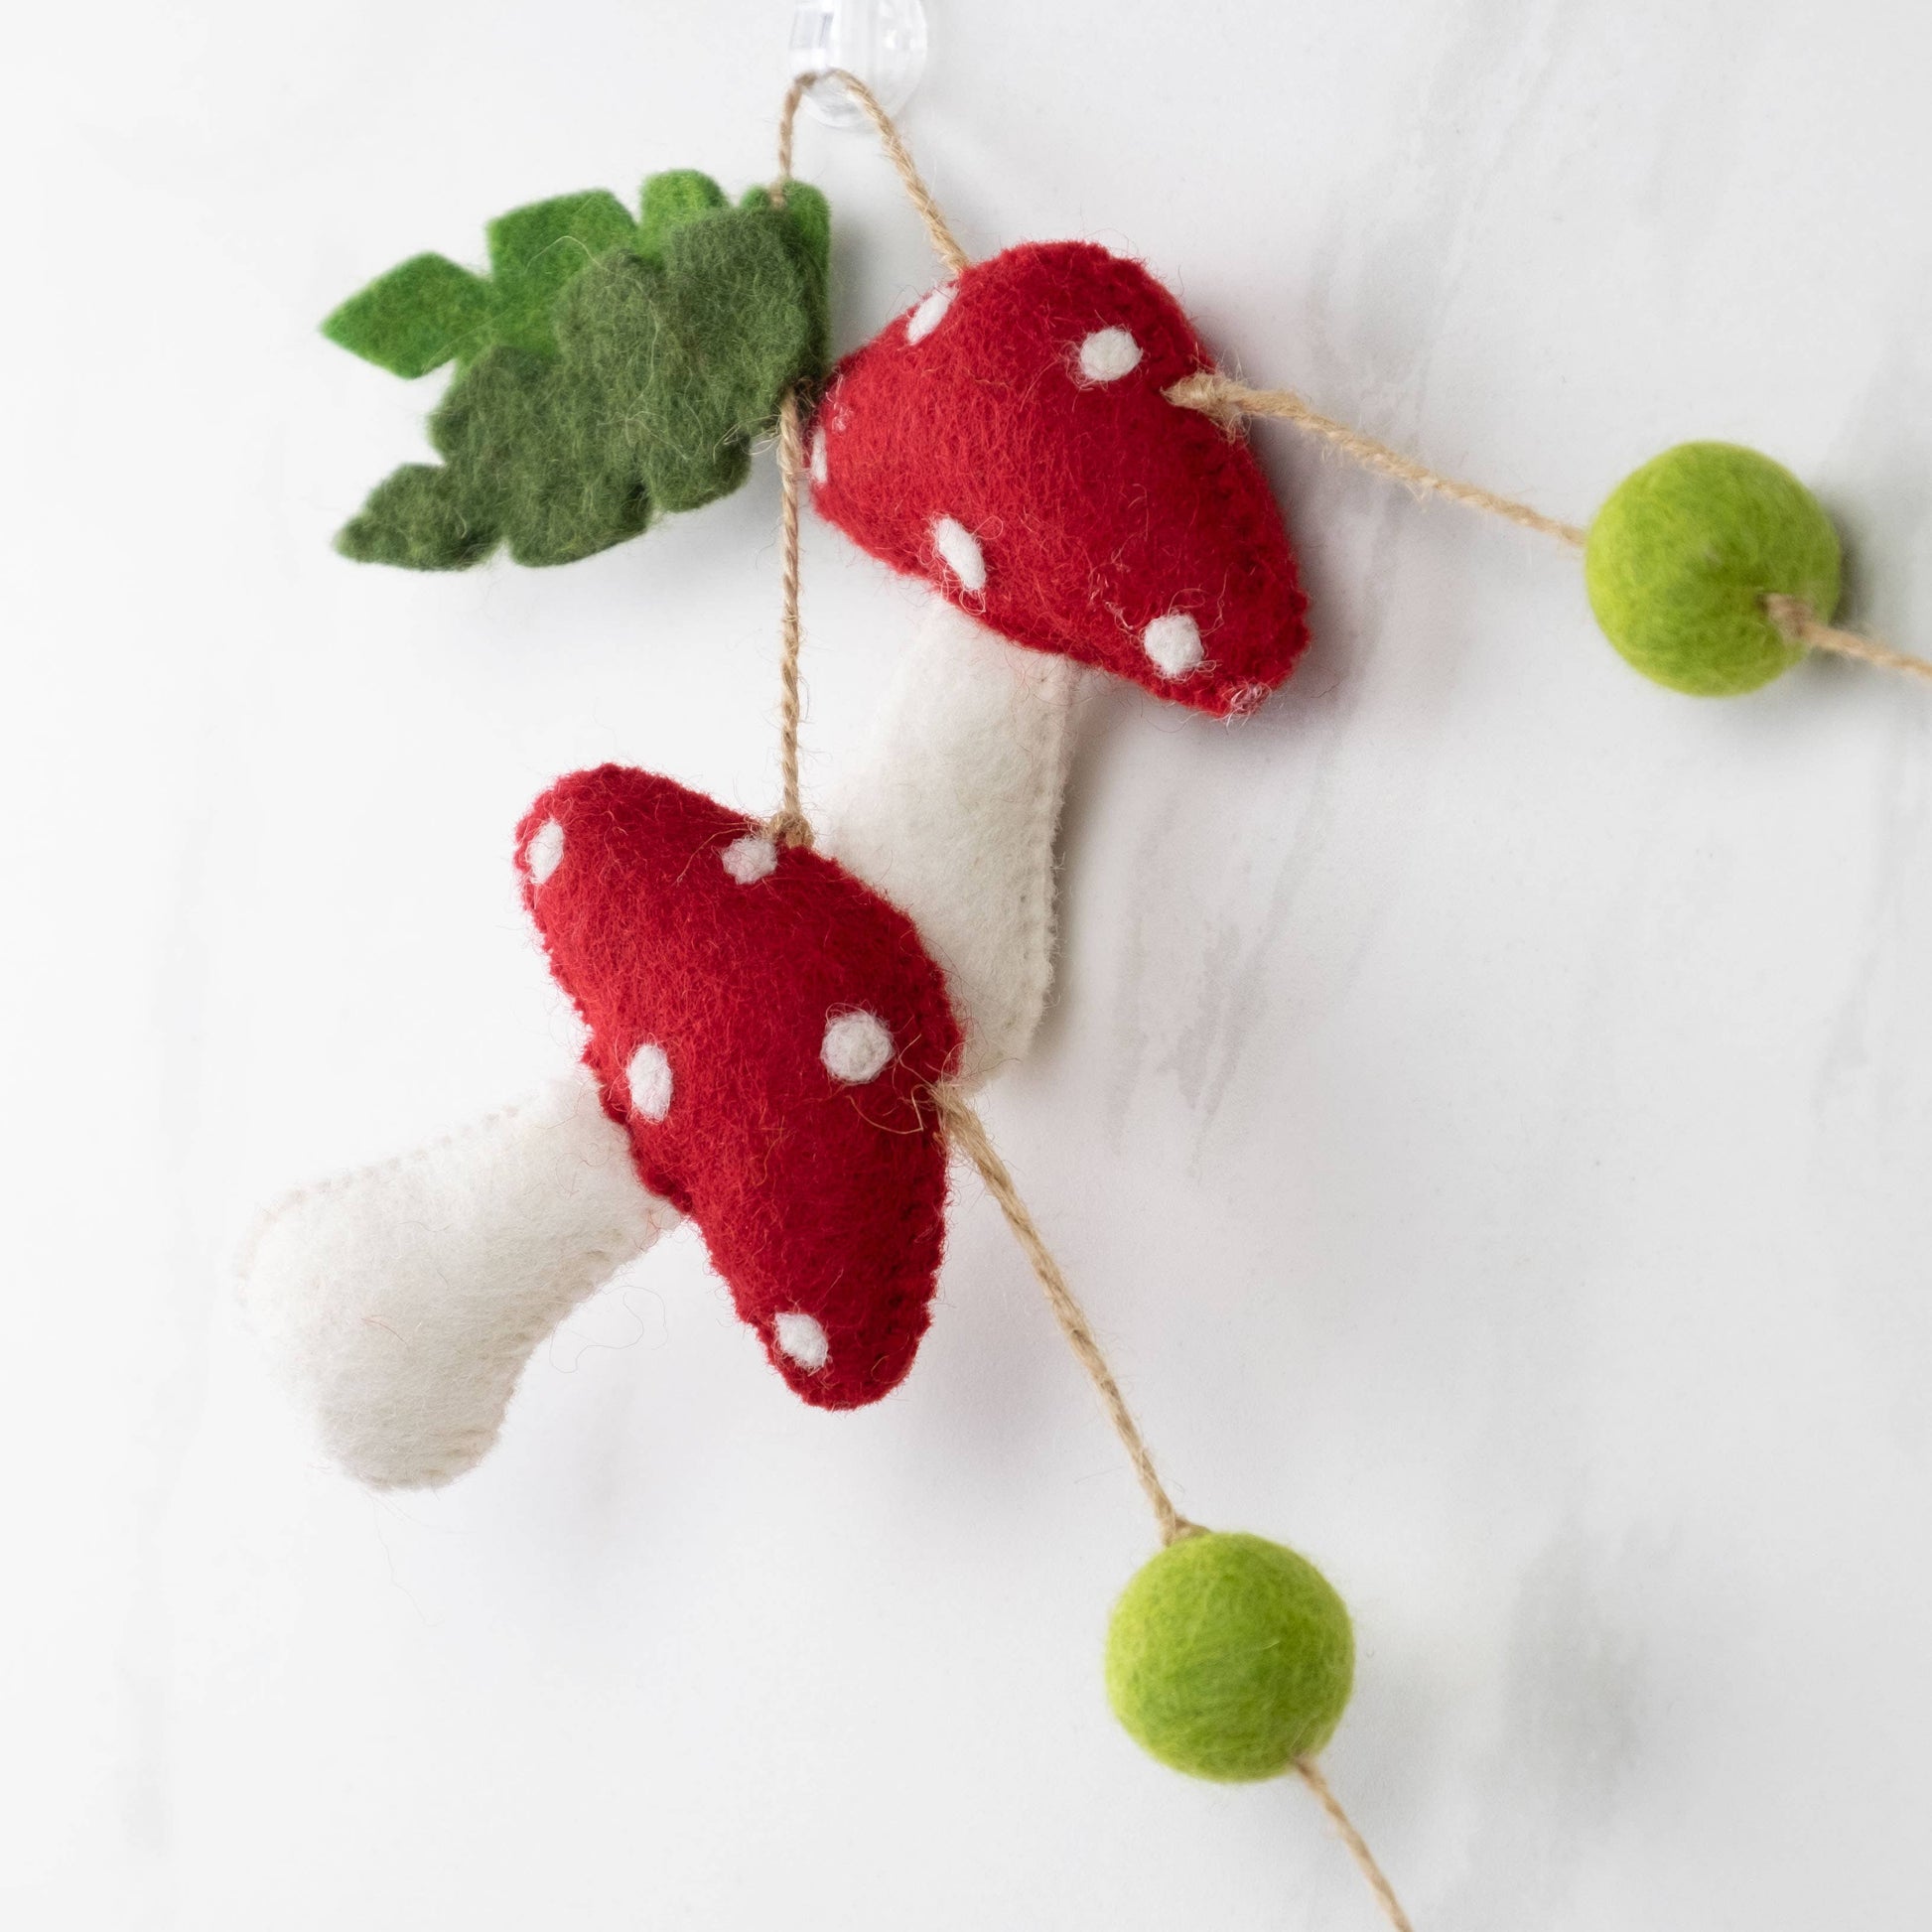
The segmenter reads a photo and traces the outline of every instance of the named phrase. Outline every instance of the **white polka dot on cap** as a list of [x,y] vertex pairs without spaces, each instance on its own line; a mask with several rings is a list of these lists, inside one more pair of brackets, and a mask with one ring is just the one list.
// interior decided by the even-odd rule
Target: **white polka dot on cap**
[[823,1326],[815,1317],[801,1311],[787,1311],[776,1316],[773,1324],[774,1338],[780,1350],[809,1373],[815,1373],[823,1368],[829,1360],[829,1341]]
[[1203,659],[1203,648],[1197,621],[1186,613],[1171,613],[1150,622],[1143,631],[1142,642],[1148,656],[1162,672],[1171,678],[1178,678],[1197,668]]
[[753,885],[770,876],[779,863],[775,843],[767,836],[757,833],[747,833],[724,847],[720,855],[721,862],[727,874],[740,885]]
[[1130,373],[1142,359],[1141,347],[1129,331],[1119,327],[1108,327],[1090,334],[1081,344],[1077,358],[1081,373],[1088,383],[1098,385],[1113,382]]
[[904,332],[907,343],[915,345],[930,336],[943,320],[954,299],[955,287],[950,282],[933,290],[920,302],[907,319]]
[[875,1078],[892,1059],[894,1050],[891,1033],[877,1016],[862,1009],[833,1015],[826,1028],[821,1050],[822,1062],[835,1078],[846,1084],[863,1084]]
[[983,550],[976,537],[957,520],[949,516],[940,516],[932,524],[932,541],[940,557],[955,579],[967,592],[976,594],[984,590],[987,580],[987,570]]
[[632,1111],[655,1123],[665,1119],[671,1104],[673,1088],[672,1070],[664,1048],[653,1042],[647,1042],[636,1049],[626,1066],[626,1079]]
[[554,874],[563,857],[565,846],[564,829],[556,819],[550,819],[537,829],[527,844],[524,854],[525,863],[533,883],[540,887]]

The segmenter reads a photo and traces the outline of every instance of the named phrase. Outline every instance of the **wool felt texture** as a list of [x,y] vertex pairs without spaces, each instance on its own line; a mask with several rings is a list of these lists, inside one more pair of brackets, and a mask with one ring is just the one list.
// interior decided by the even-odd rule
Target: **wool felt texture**
[[965,270],[836,367],[816,416],[811,447],[814,502],[822,513],[893,568],[923,579],[1006,638],[1106,669],[1165,697],[1221,716],[1250,710],[1289,674],[1306,645],[1305,599],[1281,513],[1245,441],[1202,414],[1167,400],[1165,388],[1212,366],[1208,353],[1176,302],[1142,266],[1089,243],[1059,242],[1021,245]]
[[709,178],[682,171],[646,182],[637,224],[610,195],[575,196],[512,212],[489,226],[492,274],[487,282],[436,256],[415,257],[348,302],[324,324],[333,339],[400,373],[419,373],[454,358],[459,368],[428,426],[442,466],[406,465],[383,482],[337,539],[348,557],[423,569],[467,569],[506,543],[513,560],[533,566],[571,562],[642,532],[657,512],[695,508],[737,487],[749,472],[751,440],[771,426],[786,389],[822,375],[827,355],[826,289],[830,218],[823,198],[804,184],[788,184],[781,207],[756,189],[734,209]]
[[758,824],[660,776],[610,765],[564,777],[537,801],[517,832],[525,896],[556,975],[590,1029],[585,1054],[612,1118],[625,1125],[642,1186],[694,1218],[735,1304],[789,1386],[814,1406],[849,1409],[881,1398],[904,1376],[925,1330],[943,1243],[947,1152],[926,1089],[956,1070],[960,1040],[942,977],[908,918],[833,862],[806,848],[768,844]]
[[1696,695],[1734,695],[1754,690],[1778,676],[1806,653],[1774,623],[1763,603],[1770,594],[1798,598],[1824,622],[1832,618],[1841,592],[1841,548],[1835,529],[1813,494],[1783,467],[1752,450],[1714,441],[1678,445],[1636,470],[1617,486],[1591,523],[1586,554],[1586,583],[1595,618],[1614,646],[1639,672],[1670,688]]
[[594,259],[613,247],[636,245],[638,226],[613,195],[595,190],[514,209],[486,224],[489,273],[482,276],[436,253],[411,258],[342,304],[321,326],[326,338],[402,377],[417,378],[452,360],[465,365],[492,345],[507,345],[542,353],[556,352],[548,312],[563,286]]
[[324,1448],[348,1473],[376,1487],[439,1486],[473,1466],[495,1440],[514,1386],[533,1349],[573,1308],[679,1219],[676,1210],[638,1183],[625,1134],[608,1118],[591,1076],[579,1069],[520,1104],[413,1153],[299,1191],[266,1216],[241,1264],[243,1301],[274,1369],[316,1422]]
[[964,1037],[958,1077],[969,1088],[1026,1054],[1042,1015],[1051,983],[1055,935],[1055,842],[1073,738],[1076,691],[1091,674],[1066,661],[1015,646],[936,596],[929,602],[912,644],[898,662],[866,751],[840,775],[823,814],[822,848],[909,915],[943,974]]
[[1176,1770],[1216,1781],[1246,1781],[1277,1776],[1326,1743],[1346,1707],[1353,1681],[1353,1636],[1345,1605],[1313,1565],[1285,1547],[1246,1533],[1204,1533],[1173,1542],[1132,1579],[1112,1614],[1106,1654],[1106,1682],[1111,1705],[1125,1728],[1154,1756]]

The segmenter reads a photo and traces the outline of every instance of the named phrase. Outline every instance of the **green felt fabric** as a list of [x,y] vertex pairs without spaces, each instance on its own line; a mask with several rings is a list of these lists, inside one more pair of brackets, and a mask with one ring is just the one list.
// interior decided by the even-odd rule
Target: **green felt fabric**
[[726,208],[730,206],[721,189],[707,176],[693,169],[662,172],[645,180],[641,196],[641,216],[636,244],[639,253],[655,258],[660,257],[665,239],[672,228]]
[[474,344],[473,354],[499,344],[545,354],[556,349],[549,312],[561,291],[577,275],[610,249],[634,245],[638,231],[624,207],[608,192],[597,191],[558,199],[511,211],[488,224],[487,235],[492,287],[497,294],[487,341]]
[[[789,184],[783,220],[778,231],[802,284],[807,310],[813,325],[809,353],[812,379],[821,378],[831,365],[829,292],[830,224],[829,203],[821,193],[803,184]],[[763,189],[749,190],[740,205],[750,211],[757,197],[768,200]]]
[[1802,599],[1823,621],[1830,621],[1840,596],[1841,549],[1829,517],[1800,481],[1770,459],[1739,446],[1707,442],[1679,445],[1641,467],[1616,487],[1591,524],[1586,556],[1586,584],[1598,623],[1621,654],[1646,677],[1694,695],[1740,695],[1771,681],[1806,654],[1768,618],[1762,600],[1773,593]]
[[386,479],[337,539],[349,557],[424,569],[468,568],[504,543],[518,563],[568,563],[640,533],[657,511],[694,508],[738,486],[749,470],[751,440],[770,426],[787,387],[820,379],[827,364],[829,210],[817,191],[792,183],[782,208],[757,188],[734,209],[709,178],[683,171],[650,178],[636,224],[609,195],[572,196],[511,212],[489,226],[492,276],[486,281],[429,255],[391,272],[330,317],[326,334],[399,373],[420,373],[454,357],[460,367],[429,425],[443,467],[407,466]]
[[538,203],[499,216],[486,227],[490,272],[486,278],[433,253],[412,258],[343,304],[323,323],[323,333],[341,345],[402,376],[417,377],[453,359],[465,365],[493,345],[507,344],[543,353],[555,352],[548,312],[564,285],[606,249],[636,243],[638,227],[616,198],[601,190]]
[[1189,1536],[1169,1546],[1134,1577],[1116,1606],[1109,1631],[1105,1674],[1110,1701],[1123,1725],[1155,1758],[1185,1773],[1219,1781],[1246,1781],[1277,1776],[1327,1742],[1352,1690],[1354,1652],[1351,1623],[1341,1599],[1311,1564],[1283,1546],[1240,1532]]
[[336,343],[403,377],[423,376],[456,356],[464,344],[483,335],[494,310],[495,295],[487,281],[438,254],[422,254],[404,262],[344,303],[323,323],[323,333]]

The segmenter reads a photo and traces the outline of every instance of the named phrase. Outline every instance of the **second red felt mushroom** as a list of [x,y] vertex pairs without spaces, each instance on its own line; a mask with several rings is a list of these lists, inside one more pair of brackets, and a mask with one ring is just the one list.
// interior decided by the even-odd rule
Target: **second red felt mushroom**
[[741,1315],[757,1329],[774,1366],[809,1404],[844,1409],[878,1400],[904,1376],[927,1325],[943,1238],[947,1155],[929,1090],[954,1072],[961,1040],[942,979],[909,920],[836,864],[805,848],[778,846],[755,823],[654,773],[609,765],[562,778],[535,803],[517,834],[525,897],[556,975],[589,1027],[585,1056],[612,1119],[625,1130],[642,1186],[694,1220]]
[[1283,518],[1258,464],[1240,436],[1166,392],[1214,365],[1179,304],[1140,265],[1087,242],[1024,244],[959,272],[837,366],[817,411],[808,445],[813,500],[822,513],[895,569],[920,578],[1005,638],[1126,676],[1158,695],[1218,716],[1250,711],[1289,674],[1306,644],[1305,600]]

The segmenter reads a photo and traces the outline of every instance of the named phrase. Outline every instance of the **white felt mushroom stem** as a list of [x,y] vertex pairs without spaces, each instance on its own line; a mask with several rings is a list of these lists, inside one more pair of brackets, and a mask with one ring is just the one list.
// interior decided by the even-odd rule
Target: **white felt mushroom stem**
[[625,1135],[602,1110],[595,1082],[581,1067],[520,1103],[410,1154],[299,1191],[267,1214],[241,1262],[243,1300],[275,1369],[316,1421],[327,1451],[351,1474],[378,1488],[444,1484],[477,1463],[494,1440],[516,1381],[534,1348],[568,1312],[680,1217],[637,1181]]
[[910,917],[943,973],[965,1039],[961,1081],[974,1087],[1026,1052],[1042,1016],[1051,982],[1055,936],[1055,842],[1072,747],[1075,703],[1086,672],[1070,661],[1012,644],[936,596],[897,669],[867,750],[839,779],[822,819],[822,848]]

